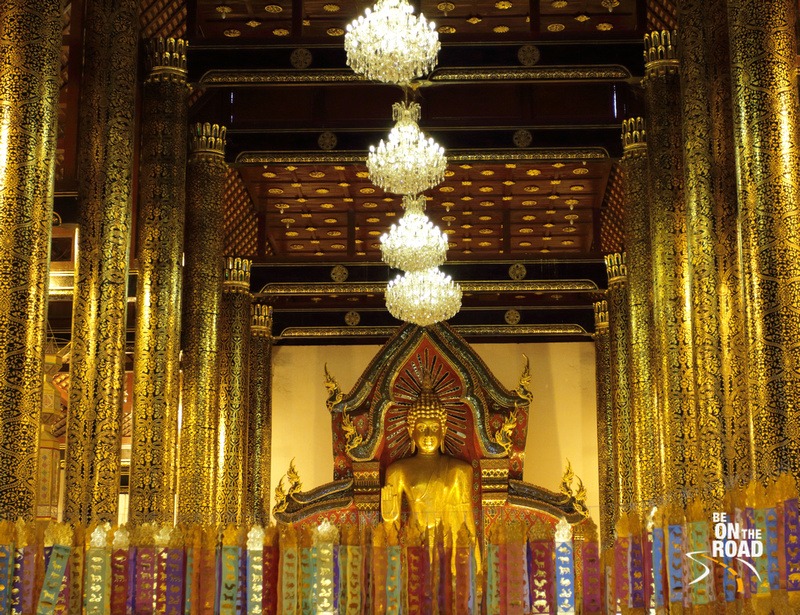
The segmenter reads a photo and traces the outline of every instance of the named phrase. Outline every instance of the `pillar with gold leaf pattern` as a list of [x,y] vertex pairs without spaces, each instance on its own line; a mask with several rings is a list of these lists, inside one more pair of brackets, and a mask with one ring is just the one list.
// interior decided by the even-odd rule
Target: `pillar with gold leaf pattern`
[[616,506],[620,515],[626,514],[632,511],[636,503],[637,483],[635,460],[636,450],[630,400],[629,365],[630,346],[629,335],[629,311],[625,254],[614,253],[605,257],[608,277],[608,300],[610,385],[612,417],[616,489]]
[[4,2],[0,17],[0,55],[3,59],[0,69],[0,240],[4,256],[0,263],[0,373],[0,519],[34,519],[37,489],[37,448],[42,401],[43,365],[53,198],[52,189],[55,163],[57,106],[59,91],[58,75],[62,22],[58,4],[45,0],[13,0]]
[[623,219],[625,239],[629,314],[630,359],[629,364],[630,410],[636,444],[635,462],[637,483],[635,508],[650,508],[662,491],[664,461],[659,443],[657,403],[653,388],[654,378],[652,367],[652,340],[654,335],[652,314],[653,300],[651,240],[650,233],[650,211],[648,187],[648,167],[646,134],[644,118],[638,117],[624,121],[622,129],[625,206]]
[[181,40],[157,38],[149,42],[147,56],[151,71],[142,88],[142,102],[137,245],[138,278],[134,370],[132,440],[128,521],[135,523],[165,523],[173,520],[177,469],[177,440],[179,391],[180,314],[186,183],[188,88],[186,82],[186,43]]
[[270,520],[270,508],[271,492],[270,483],[271,461],[271,405],[272,311],[271,306],[261,305],[253,305],[251,329],[249,369],[250,410],[248,424],[248,436],[247,459],[248,477],[246,483],[248,492],[247,517],[250,522],[267,526]]
[[[742,322],[735,185],[731,118],[726,9],[724,0],[687,0],[681,4],[680,17],[681,30],[680,67],[683,119],[685,193],[689,252],[691,256],[692,328],[695,350],[695,378],[697,389],[697,431],[700,491],[707,510],[720,510],[726,479],[745,483],[750,477],[750,421],[739,422],[747,408],[742,346]],[[721,121],[724,131],[714,125]]]
[[616,520],[615,471],[613,416],[611,389],[611,378],[608,303],[604,301],[594,303],[595,325],[596,377],[598,454],[599,471],[600,535],[602,550],[612,545],[614,538],[613,534]]
[[659,426],[665,455],[664,497],[682,502],[696,485],[697,456],[696,414],[694,396],[693,351],[690,304],[691,298],[686,209],[684,201],[680,90],[677,55],[677,32],[664,30],[645,35],[645,77],[643,81],[647,114],[645,119],[649,168],[649,188],[653,266],[654,372],[657,376],[656,389],[658,397]]
[[191,523],[212,523],[215,517],[215,480],[217,428],[218,380],[217,372],[218,330],[223,272],[223,235],[221,225],[223,217],[223,188],[228,166],[224,163],[225,128],[217,125],[197,124],[192,129],[190,136],[190,154],[187,170],[186,231],[182,322],[183,377],[182,382],[182,422],[181,429],[177,520]]
[[251,515],[245,484],[248,477],[248,425],[252,420],[249,414],[249,354],[252,297],[250,290],[250,260],[229,257],[225,259],[221,313],[219,323],[217,369],[219,376],[219,397],[217,431],[218,437],[218,448],[216,494],[216,518],[219,523],[231,523],[240,524]]
[[84,18],[83,68],[79,109],[77,158],[78,180],[79,239],[77,273],[73,302],[72,344],[67,435],[64,519],[71,522],[117,522],[120,477],[121,422],[124,397],[128,273],[131,227],[138,49],[139,5],[135,0],[98,0],[87,3]]
[[800,152],[795,28],[798,6],[794,0],[728,0],[735,149],[738,174],[739,217],[748,361],[747,377],[749,402],[752,412],[755,476],[764,483],[787,471],[800,478],[800,346],[797,333],[800,328]]

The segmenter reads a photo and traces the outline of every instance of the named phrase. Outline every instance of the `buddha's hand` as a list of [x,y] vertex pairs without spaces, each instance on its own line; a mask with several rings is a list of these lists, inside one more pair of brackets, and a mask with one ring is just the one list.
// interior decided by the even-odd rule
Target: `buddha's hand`
[[397,488],[394,485],[388,484],[381,489],[381,513],[384,521],[392,522],[398,519],[400,511],[400,494]]

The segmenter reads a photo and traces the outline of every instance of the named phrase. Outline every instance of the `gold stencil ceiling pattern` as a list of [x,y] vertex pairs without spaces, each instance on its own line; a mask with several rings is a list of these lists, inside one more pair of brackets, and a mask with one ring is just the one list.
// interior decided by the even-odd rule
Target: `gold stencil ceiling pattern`
[[[424,0],[421,4],[422,13],[435,22],[444,43],[450,38],[494,36],[498,41],[532,36],[596,36],[600,33],[621,33],[629,35],[638,29],[636,0],[544,0],[534,3],[523,0],[472,0],[468,2],[456,0]],[[348,24],[361,13],[367,4],[333,0],[306,0],[301,3],[284,0],[225,0],[199,0],[197,4],[198,35],[203,38],[218,38],[223,37],[247,39],[266,37],[323,39],[342,37]],[[531,6],[538,10],[531,16]]]
[[[603,197],[610,161],[575,161],[536,162],[496,162],[450,163],[443,183],[427,193],[427,214],[448,236],[450,242],[449,259],[474,258],[478,256],[575,255],[592,251],[597,216]],[[375,261],[380,259],[379,238],[402,215],[401,198],[384,192],[369,182],[365,165],[327,165],[290,164],[261,167],[242,167],[242,175],[253,190],[258,209],[265,214],[267,241],[277,255],[351,257]]]

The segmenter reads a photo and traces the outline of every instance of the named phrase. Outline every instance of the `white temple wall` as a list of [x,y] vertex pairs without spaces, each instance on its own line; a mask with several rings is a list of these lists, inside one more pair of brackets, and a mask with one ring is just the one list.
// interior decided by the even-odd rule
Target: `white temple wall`
[[[598,472],[596,426],[595,367],[594,344],[590,342],[568,343],[474,344],[473,348],[504,386],[510,390],[516,388],[523,365],[522,353],[527,354],[531,362],[531,389],[534,395],[527,441],[524,480],[557,491],[567,458],[588,489],[587,502],[594,520],[598,522]],[[293,457],[305,490],[333,480],[333,465],[331,423],[325,404],[327,394],[323,383],[325,362],[345,393],[349,392],[381,346],[277,346],[273,348],[273,403],[272,482],[273,491]]]

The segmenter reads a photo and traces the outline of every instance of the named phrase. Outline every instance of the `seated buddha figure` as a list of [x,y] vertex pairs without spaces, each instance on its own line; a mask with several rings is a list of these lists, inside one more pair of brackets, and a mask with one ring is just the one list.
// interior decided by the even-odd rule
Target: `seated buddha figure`
[[[395,521],[399,518],[404,498],[410,513],[410,521],[418,523],[421,528],[427,528],[432,537],[437,524],[441,523],[455,537],[464,523],[471,536],[475,540],[475,525],[471,498],[473,483],[473,470],[468,462],[443,454],[445,437],[447,430],[447,412],[432,388],[432,380],[429,373],[424,373],[421,394],[407,412],[407,427],[415,455],[395,461],[388,466],[384,485],[381,495],[381,513],[384,521]],[[481,553],[478,546],[476,554]]]

